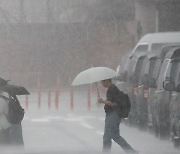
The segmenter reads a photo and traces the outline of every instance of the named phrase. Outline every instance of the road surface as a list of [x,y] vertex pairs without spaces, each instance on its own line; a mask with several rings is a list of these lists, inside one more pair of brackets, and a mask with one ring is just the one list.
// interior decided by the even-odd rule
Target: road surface
[[[22,123],[25,146],[24,150],[17,150],[17,153],[25,153],[32,154],[36,153],[41,154],[54,154],[52,153],[60,154],[58,153],[79,154],[84,153],[91,154],[97,154],[101,153],[104,124],[104,119],[105,115],[104,113],[103,106],[99,106],[93,105],[90,111],[87,110],[85,103],[80,101],[82,97],[79,97],[78,102],[79,102],[78,107],[75,106],[74,112],[64,106],[70,106],[66,103],[70,101],[65,97],[61,98],[61,102],[66,102],[65,104],[61,103],[58,110],[54,108],[49,109],[37,109],[37,104],[32,103],[30,108],[26,112],[25,117]],[[165,141],[157,138],[152,134],[151,134],[146,131],[140,131],[138,128],[126,126],[123,122],[120,126],[120,132],[123,137],[127,140],[129,144],[140,152],[140,154],[179,154],[180,150],[174,148],[172,142],[167,140]],[[112,149],[112,153],[117,154],[124,153],[122,149],[117,144],[113,142]],[[1,148],[1,153],[12,153],[14,154],[16,150],[8,148]]]

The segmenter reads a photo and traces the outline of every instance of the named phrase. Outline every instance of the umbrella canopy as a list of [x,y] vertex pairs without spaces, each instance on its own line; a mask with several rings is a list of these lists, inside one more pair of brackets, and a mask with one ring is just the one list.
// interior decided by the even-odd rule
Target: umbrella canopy
[[26,88],[18,86],[12,85],[7,84],[7,85],[0,87],[0,91],[6,92],[11,95],[29,95],[30,94],[26,89]]
[[77,85],[81,85],[86,84],[97,82],[103,80],[112,78],[118,75],[118,73],[111,69],[107,67],[94,67],[90,68],[78,74],[75,78],[72,83],[73,86]]

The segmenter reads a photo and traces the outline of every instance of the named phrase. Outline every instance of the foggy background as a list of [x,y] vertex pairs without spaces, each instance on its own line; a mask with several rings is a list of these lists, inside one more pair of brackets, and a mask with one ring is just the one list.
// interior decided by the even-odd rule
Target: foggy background
[[179,31],[180,13],[179,15],[180,4],[179,0],[0,0],[0,67],[1,77],[11,80],[11,83],[24,86],[31,90],[39,88],[47,89],[57,87],[68,87],[76,75],[81,71],[93,66],[106,66],[115,69],[118,65],[122,56],[131,50],[143,35],[150,32],[175,31]]

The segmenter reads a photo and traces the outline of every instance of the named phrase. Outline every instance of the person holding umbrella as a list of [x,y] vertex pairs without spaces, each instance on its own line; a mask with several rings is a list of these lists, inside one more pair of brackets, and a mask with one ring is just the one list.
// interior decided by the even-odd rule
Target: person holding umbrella
[[[29,92],[23,87],[11,85],[7,83],[7,81],[1,78],[0,79],[0,105],[2,106],[0,109],[2,110],[0,113],[3,118],[4,116],[4,120],[0,120],[0,127],[2,124],[2,129],[5,122],[6,126],[6,131],[3,130],[2,136],[0,140],[2,139],[2,142],[4,142],[8,145],[16,146],[20,146],[23,147],[24,145],[23,137],[22,132],[22,127],[21,122],[24,116],[24,110],[21,106],[16,96],[17,95],[29,95]],[[4,134],[6,135],[3,139]]]
[[[126,153],[138,153],[138,151],[134,150],[125,140],[125,139],[120,136],[119,131],[119,127],[121,120],[121,118],[118,113],[116,109],[117,105],[116,98],[119,91],[117,87],[113,84],[112,83],[111,79],[117,76],[119,74],[110,68],[106,67],[93,67],[79,73],[75,78],[72,83],[73,86],[88,84],[92,83],[96,83],[97,91],[99,99],[97,100],[99,104],[105,104],[104,108],[106,113],[105,126],[103,140],[103,152],[107,152],[106,153],[110,152],[111,148],[111,139],[112,139],[121,146]],[[106,95],[107,99],[103,100],[100,96],[97,84],[100,80],[101,81],[103,86],[108,89]]]
[[97,101],[101,104],[104,104],[104,108],[106,115],[105,121],[105,125],[103,139],[103,152],[108,153],[110,152],[112,143],[111,139],[112,139],[118,144],[119,144],[126,153],[138,153],[138,151],[134,150],[120,134],[119,127],[121,120],[121,118],[117,110],[117,96],[119,93],[119,89],[112,83],[111,79],[106,79],[101,81],[103,87],[107,88],[106,96],[106,100],[103,100],[103,99],[99,97]]
[[9,143],[9,132],[12,125],[10,122],[9,123],[5,115],[6,114],[8,113],[8,100],[4,99],[3,97],[5,97],[5,98],[9,96],[7,93],[0,91],[0,94],[2,97],[0,97],[0,144],[1,146],[8,145]]
[[[0,97],[0,143],[1,145],[5,145],[9,144],[9,132],[11,125],[8,121],[4,113],[6,113],[7,115],[8,111],[8,100],[4,99],[5,98],[9,96],[8,93],[6,93],[2,91],[0,91],[0,95],[3,97]],[[0,77],[0,87],[2,87],[6,85],[7,85],[7,81]]]

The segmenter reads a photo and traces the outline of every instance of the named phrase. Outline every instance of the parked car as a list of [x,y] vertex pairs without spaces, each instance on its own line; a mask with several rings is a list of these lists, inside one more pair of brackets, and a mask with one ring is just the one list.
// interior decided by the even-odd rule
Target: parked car
[[154,50],[158,51],[162,46],[166,44],[179,43],[180,37],[180,32],[163,32],[159,33],[150,33],[143,36],[139,41],[135,47],[132,51],[133,52],[140,52],[145,51],[147,52],[156,51]]
[[142,84],[144,87],[144,99],[146,103],[147,101],[148,113],[148,117],[147,122],[149,131],[153,131],[153,129],[155,130],[154,126],[153,125],[153,115],[155,95],[155,91],[157,87],[157,80],[160,73],[161,67],[166,55],[171,49],[175,47],[180,46],[179,44],[171,44],[167,45],[164,45],[159,51],[155,51],[149,54],[149,56],[148,56],[150,61],[149,65],[146,66],[146,70],[142,79]]
[[155,91],[155,95],[153,103],[152,115],[153,119],[153,126],[155,130],[156,133],[160,138],[169,136],[170,128],[170,115],[169,104],[171,99],[172,93],[168,91],[164,90],[163,86],[165,80],[174,81],[174,76],[178,69],[178,66],[180,62],[178,59],[179,56],[180,58],[180,47],[174,47],[176,48],[172,48],[167,54],[164,61],[163,62],[158,78],[157,83],[157,88]]
[[[136,69],[135,68],[138,62],[139,63],[143,64],[142,63],[142,58],[137,56],[141,56],[145,57],[147,53],[148,54],[153,51],[157,51],[157,52],[161,50],[162,46],[169,44],[176,43],[178,43],[180,39],[180,32],[169,32],[165,33],[154,33],[148,34],[141,38],[137,44],[131,52],[122,59],[118,71],[120,75],[119,74],[119,79],[116,83],[120,90],[126,91],[128,93],[132,105],[129,117],[130,124],[131,123],[137,124],[138,120],[137,111],[139,112],[139,115],[142,114],[139,109],[137,109],[136,99],[137,95],[137,92],[141,93],[140,99],[143,99],[147,100],[147,102],[152,102],[154,99],[155,94],[153,94],[156,88],[156,87],[155,83],[159,73],[160,67],[163,61],[159,59],[155,62],[155,66],[153,70],[152,68],[151,71],[156,73],[150,73],[153,75],[148,77],[148,79],[144,77],[143,81],[144,79],[149,80],[144,83],[143,82],[143,88],[137,88],[137,87],[140,81],[137,74],[141,69],[137,67]],[[148,103],[148,114],[145,119],[148,117],[148,126],[154,127],[153,126],[152,107],[154,103]],[[124,65],[123,67],[124,62],[127,63],[126,71],[124,71]],[[144,99],[142,96],[141,90],[144,88],[143,93],[144,91]],[[148,82],[148,86],[144,86]],[[139,60],[137,59],[141,59],[140,62],[137,61]],[[145,64],[145,62],[144,61],[143,68]],[[134,70],[139,70],[135,72],[137,73],[134,72],[136,71]],[[142,113],[144,114],[147,112]]]
[[145,64],[145,61],[146,53],[141,52],[136,54],[131,57],[129,67],[127,73],[127,91],[130,98],[131,104],[131,108],[129,116],[129,122],[133,124],[137,124],[137,120],[138,116],[137,111],[137,106],[136,102],[137,90],[138,82],[140,77],[140,73],[139,73],[142,68]]
[[140,53],[142,52],[147,53],[152,51],[156,51],[160,50],[163,45],[168,44],[175,43],[179,42],[180,38],[180,32],[167,32],[165,33],[152,33],[144,35],[139,41],[132,51],[121,58],[121,60],[118,71],[119,75],[117,82],[118,83],[116,83],[119,88],[120,89],[126,92],[127,90],[127,84],[126,86],[127,80],[126,82],[128,75],[127,77],[127,73],[129,66],[130,62],[132,58],[132,57],[136,55],[136,53]]
[[[136,51],[135,53],[130,55],[129,58],[130,59],[127,72],[127,76],[126,87],[128,94],[130,98],[131,104],[131,110],[128,118],[130,123],[143,127],[148,124],[148,110],[147,103],[146,103],[148,98],[146,97],[148,91],[147,86],[145,86],[141,87],[141,80],[143,77],[143,71],[145,71],[145,67],[148,60],[146,57],[148,54],[151,61],[156,55],[156,51],[160,48],[153,48],[154,50],[153,54],[152,52],[150,52]],[[155,68],[155,62],[153,63],[152,61],[149,72],[150,71],[153,72],[153,68]],[[143,83],[144,84],[148,85],[146,84],[144,80]],[[142,95],[143,95],[145,96],[144,99]],[[143,91],[142,93],[142,89],[143,87]],[[141,110],[144,109],[143,111]],[[139,96],[138,94],[139,92]]]
[[[180,62],[177,67],[178,67],[177,71],[176,72],[173,81],[170,77],[170,80],[165,80],[164,83],[164,89],[170,92],[172,92],[172,95],[170,101],[170,135],[171,141],[173,141],[175,147],[180,147]],[[178,61],[180,61],[180,59],[175,59]]]
[[157,59],[158,61],[158,57],[156,53],[157,52],[151,52],[149,53],[148,53],[145,59],[145,63],[144,64],[139,72],[139,77],[137,91],[136,101],[137,107],[137,114],[138,118],[137,119],[137,123],[140,128],[147,128],[148,126],[148,91],[149,93],[147,83],[150,76],[151,78]]

